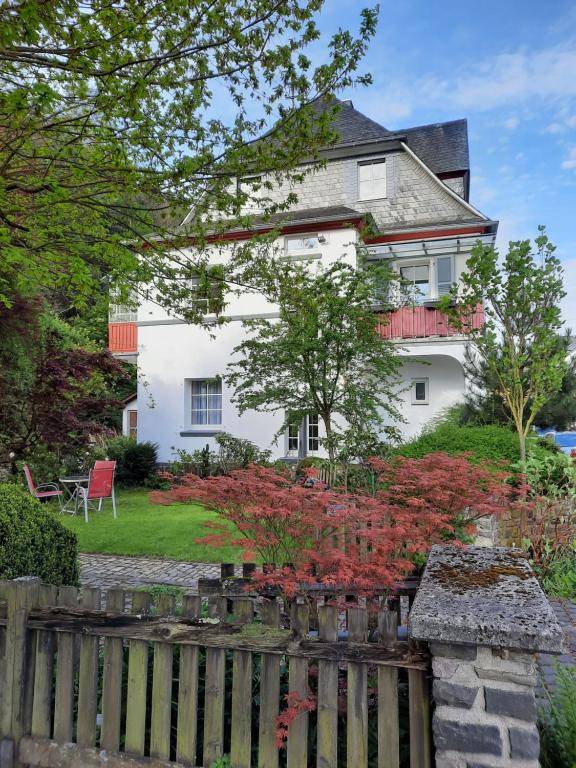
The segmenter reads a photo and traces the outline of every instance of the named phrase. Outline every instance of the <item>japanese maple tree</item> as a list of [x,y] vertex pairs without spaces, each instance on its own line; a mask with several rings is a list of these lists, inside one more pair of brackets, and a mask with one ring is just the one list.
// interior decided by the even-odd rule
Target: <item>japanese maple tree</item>
[[281,567],[257,574],[255,578],[262,586],[277,585],[290,599],[305,585],[321,584],[342,593],[352,590],[360,594],[392,587],[415,568],[415,563],[432,545],[474,530],[474,521],[482,516],[500,513],[516,503],[517,490],[506,482],[509,475],[490,466],[469,463],[466,456],[434,454],[421,459],[372,460],[379,478],[375,493],[345,493],[316,486],[310,488],[294,484],[290,477],[259,465],[232,472],[227,476],[204,478],[188,475],[168,491],[152,493],[154,503],[199,502],[218,513],[219,520],[211,525],[214,531],[202,540],[206,543],[240,546],[248,559],[259,558],[266,563],[274,563]]

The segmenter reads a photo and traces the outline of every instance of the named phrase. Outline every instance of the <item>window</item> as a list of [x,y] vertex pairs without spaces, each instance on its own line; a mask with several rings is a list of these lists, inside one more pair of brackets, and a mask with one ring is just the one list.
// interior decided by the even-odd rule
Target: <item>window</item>
[[292,455],[297,455],[299,451],[299,441],[300,425],[297,423],[293,423],[288,425],[288,453]]
[[430,296],[430,268],[429,264],[413,265],[400,267],[400,274],[405,287],[408,291],[409,299],[417,303],[427,300]]
[[308,423],[308,452],[315,452],[319,450],[319,418],[318,414],[310,414],[307,419]]
[[372,200],[386,197],[386,163],[384,159],[358,163],[358,200]]
[[138,299],[136,291],[130,291],[128,298],[129,304],[114,303],[114,299],[121,298],[117,295],[111,295],[111,302],[109,306],[109,321],[112,323],[129,323],[137,321],[137,308]]
[[246,200],[242,202],[244,208],[251,211],[257,211],[261,209],[261,201],[263,189],[261,176],[250,176],[237,180],[237,194],[246,196]]
[[194,380],[190,382],[191,386],[191,425],[218,425],[222,424],[222,381],[215,379],[210,380]]
[[321,257],[320,243],[318,235],[305,235],[297,237],[287,237],[285,243],[286,257],[291,260],[317,259]]
[[128,418],[128,434],[130,438],[137,439],[137,410],[128,410],[127,414]]
[[412,395],[412,404],[419,405],[425,405],[429,404],[429,382],[428,378],[421,378],[419,379],[412,379],[412,385],[411,389]]
[[440,296],[448,294],[454,281],[453,272],[453,260],[452,256],[444,256],[436,258],[438,296]]
[[191,302],[197,309],[206,314],[211,313],[220,314],[225,306],[224,298],[226,286],[225,278],[226,274],[223,265],[213,265],[200,268],[199,266],[196,274],[192,274],[189,278],[189,286],[191,297]]

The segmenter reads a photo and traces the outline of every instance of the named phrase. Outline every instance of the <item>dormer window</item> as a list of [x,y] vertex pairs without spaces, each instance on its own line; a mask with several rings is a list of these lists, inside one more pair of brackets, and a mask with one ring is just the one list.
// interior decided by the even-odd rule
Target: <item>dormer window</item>
[[375,159],[377,160],[365,161],[358,163],[358,200],[372,200],[386,198],[386,163],[385,159]]
[[301,235],[303,236],[289,237],[285,238],[285,255],[288,260],[298,260],[317,259],[321,258],[322,254],[320,247],[320,240],[318,235]]

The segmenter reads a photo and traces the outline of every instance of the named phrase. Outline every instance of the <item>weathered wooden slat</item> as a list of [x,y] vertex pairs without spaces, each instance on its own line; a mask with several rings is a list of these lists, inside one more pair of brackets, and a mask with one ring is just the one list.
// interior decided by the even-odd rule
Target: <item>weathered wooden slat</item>
[[[192,766],[196,765],[198,702],[198,671],[199,651],[197,647],[191,646],[181,646],[180,651],[180,662],[178,700],[176,759],[181,762]],[[201,608],[201,601],[199,596],[193,595],[184,595],[182,606],[182,615],[187,618],[195,619],[199,617]]]
[[[143,755],[145,748],[146,720],[146,708],[148,669],[148,642],[143,640],[130,640],[129,648],[126,721],[125,748],[127,752],[137,755]],[[150,593],[135,590],[132,594],[132,613],[142,615],[149,614],[152,602]]]
[[[100,741],[101,748],[112,751],[118,751],[120,740],[121,701],[122,688],[123,642],[122,638],[112,637],[106,637],[104,641],[104,659],[102,701],[102,723]],[[124,610],[125,595],[123,590],[117,589],[110,589],[106,595],[106,605],[109,610],[120,612]]]
[[263,632],[261,636],[253,632],[244,635],[241,627],[224,623],[217,625],[125,615],[73,611],[69,614],[60,610],[41,612],[32,610],[28,623],[30,628],[111,638],[135,639],[167,642],[180,645],[193,645],[209,647],[216,649],[244,650],[253,652],[295,656],[308,659],[324,659],[330,661],[368,661],[372,664],[379,664],[424,670],[428,668],[428,656],[420,652],[410,653],[407,642],[398,642],[395,649],[387,649],[371,643],[328,643],[311,637],[294,645],[288,630],[270,636]]
[[13,581],[6,589],[8,624],[6,636],[4,678],[0,698],[0,738],[5,737],[17,742],[23,734],[28,732],[31,725],[31,714],[28,710],[26,692],[33,682],[30,678],[29,660],[26,653],[30,651],[29,636],[27,628],[28,610],[38,602],[40,579],[24,578]]
[[[98,695],[98,637],[82,637],[80,641],[80,654],[78,692],[77,743],[82,746],[91,747],[96,744],[96,726]],[[101,601],[100,589],[84,588],[81,594],[81,606],[88,608],[99,609]]]
[[113,753],[106,750],[83,747],[73,743],[60,744],[50,740],[31,737],[25,737],[20,741],[19,755],[24,764],[33,768],[186,768],[183,764],[148,758],[134,757],[124,753]]
[[[307,765],[308,719],[308,711],[301,711],[290,725],[288,734],[287,749],[287,768],[303,768]],[[305,700],[309,695],[308,682],[308,659],[291,657],[289,661],[289,691],[298,695],[300,701]],[[307,635],[309,627],[309,613],[307,603],[294,603],[291,612],[291,627],[295,641]]]
[[[36,645],[36,661],[32,717],[32,735],[40,737],[49,737],[51,729],[53,686],[54,653],[55,649],[55,633],[44,631],[38,631]],[[57,586],[40,585],[39,592],[39,605],[55,605],[57,598]]]
[[[231,742],[230,760],[231,768],[250,768],[251,762],[251,720],[252,698],[252,653],[245,651],[233,651],[233,664]],[[236,622],[249,624],[253,616],[253,603],[249,597],[233,599],[233,613]]]
[[427,672],[416,670],[408,670],[409,694],[410,745],[410,768],[429,768],[432,764],[432,756],[430,726],[430,702]]
[[[279,756],[275,735],[280,698],[280,657],[272,654],[262,654],[261,663],[259,727],[258,762],[258,768],[278,768]],[[262,622],[265,627],[278,628],[280,624],[280,608],[276,600],[266,600],[262,606]]]
[[[154,647],[154,660],[152,690],[152,708],[150,740],[150,757],[167,760],[170,756],[171,716],[172,684],[173,654],[173,646],[167,643],[157,642]],[[157,598],[157,615],[173,616],[175,612],[175,596],[170,594],[162,594]]]
[[[318,664],[318,697],[317,720],[317,768],[336,768],[337,764],[338,695],[338,663],[321,660]],[[319,606],[318,611],[319,635],[321,639],[331,642],[336,642],[338,635],[338,609],[333,606]]]
[[[368,768],[368,716],[367,667],[366,663],[348,663],[347,699],[347,756],[353,756],[355,768]],[[348,610],[349,642],[365,642],[367,633],[367,612],[365,608],[350,608]]]
[[[225,681],[225,667],[226,659],[225,650],[213,647],[206,647],[206,653],[204,739],[203,744],[204,765],[209,765],[223,755],[224,735]],[[218,615],[223,620],[227,613],[227,602],[225,598],[218,598],[212,602],[211,613],[214,618]]]
[[[75,635],[59,634],[57,642],[57,658],[54,715],[54,729],[53,734],[56,741],[62,742],[73,741],[73,715],[75,664]],[[73,607],[77,605],[78,591],[75,587],[63,586],[58,589],[58,606],[68,606]]]
[[[378,768],[399,768],[399,720],[398,697],[398,668],[380,666],[378,670]],[[385,610],[379,614],[379,642],[386,647],[393,647],[397,640],[397,611]]]

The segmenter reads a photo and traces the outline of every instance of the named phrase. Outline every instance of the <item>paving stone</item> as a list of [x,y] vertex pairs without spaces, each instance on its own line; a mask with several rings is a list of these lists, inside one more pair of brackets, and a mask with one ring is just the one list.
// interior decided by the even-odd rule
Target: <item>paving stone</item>
[[81,570],[80,580],[83,586],[95,587],[106,590],[116,586],[122,586],[131,588],[155,584],[171,585],[193,590],[197,588],[198,579],[202,577],[218,578],[220,574],[220,564],[200,563],[138,557],[124,557],[120,556],[82,553],[79,557]]

